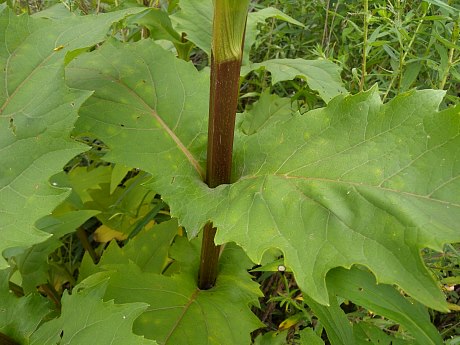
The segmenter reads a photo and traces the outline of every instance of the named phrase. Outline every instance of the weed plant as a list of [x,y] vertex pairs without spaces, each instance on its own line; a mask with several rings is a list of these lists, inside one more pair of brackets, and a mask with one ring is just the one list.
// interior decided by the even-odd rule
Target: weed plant
[[[432,2],[410,0],[404,1],[377,0],[373,1],[288,0],[252,1],[253,9],[261,9],[270,6],[275,7],[304,24],[304,28],[273,19],[260,26],[261,32],[251,53],[251,60],[256,62],[271,59],[285,58],[326,59],[342,66],[342,77],[348,90],[353,93],[368,89],[378,82],[381,96],[387,101],[400,93],[414,88],[421,89],[445,89],[447,93],[442,106],[447,107],[460,102],[460,54],[459,35],[460,17],[457,12],[441,8]],[[300,332],[307,326],[314,328],[318,334],[323,334],[322,325],[304,300],[291,273],[285,272],[282,265],[273,268],[255,267],[251,272],[265,296],[260,299],[261,307],[253,310],[267,327],[253,334],[254,344],[264,344],[268,337],[280,339],[279,344],[285,339],[290,344],[298,344]],[[40,286],[40,292],[54,297],[57,305],[64,290],[72,288],[76,283],[83,252],[89,252],[96,263],[108,245],[98,238],[96,232],[102,225],[94,216],[73,234],[66,235],[61,246],[50,257],[50,284]],[[450,303],[458,306],[460,299],[460,245],[447,245],[441,254],[428,250],[423,252],[426,263],[444,286]],[[159,196],[143,190],[145,194],[134,198],[140,202],[130,209],[124,209],[122,215],[133,230],[148,224],[165,222],[170,219],[168,206],[161,203]],[[143,179],[138,170],[117,171],[120,178],[114,182],[105,176],[100,179],[107,187],[122,190],[113,201],[98,205],[108,223],[121,215],[117,206],[130,198],[131,186]],[[272,92],[284,97],[290,97],[299,109],[306,110],[318,107],[324,104],[303,80],[296,79],[271,86]],[[84,14],[102,12],[133,5],[163,8],[173,12],[177,2],[157,1],[137,3],[75,0],[64,3],[69,9]],[[341,306],[350,321],[365,320],[391,334],[405,332],[392,322],[344,299]],[[240,110],[257,98],[271,84],[269,73],[262,71],[250,73],[241,83]],[[65,168],[66,174],[100,171],[105,167],[114,171],[115,167],[101,162],[98,147],[103,147],[103,143],[93,141],[93,150],[74,159]],[[447,342],[460,334],[460,317],[458,313],[443,314],[432,311],[431,318]],[[9,5],[19,13],[36,13],[55,4],[49,1],[12,1]],[[145,34],[140,28],[122,29],[117,36],[125,40],[138,40]],[[194,49],[191,60],[202,68],[208,64],[202,51]],[[129,242],[130,238],[118,238],[112,234],[121,246]],[[10,289],[21,292],[13,282]],[[454,3],[449,4],[455,8],[460,8]],[[86,193],[73,186],[79,192]]]

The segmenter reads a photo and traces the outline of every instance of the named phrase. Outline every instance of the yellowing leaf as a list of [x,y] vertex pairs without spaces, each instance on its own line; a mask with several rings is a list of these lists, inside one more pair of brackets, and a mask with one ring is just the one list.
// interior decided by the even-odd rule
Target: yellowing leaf
[[94,233],[94,240],[98,242],[103,243],[109,242],[114,239],[120,241],[127,239],[127,235],[120,232],[112,229],[105,225],[101,225]]
[[300,313],[298,313],[292,316],[280,323],[278,330],[285,330],[290,328],[294,326],[304,319],[304,316]]

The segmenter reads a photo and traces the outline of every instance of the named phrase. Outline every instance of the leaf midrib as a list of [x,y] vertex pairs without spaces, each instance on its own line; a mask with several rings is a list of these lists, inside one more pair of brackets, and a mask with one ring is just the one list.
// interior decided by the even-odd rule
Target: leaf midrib
[[194,303],[197,298],[200,291],[197,287],[190,297],[188,301],[184,306],[181,313],[174,323],[165,339],[165,344],[167,344],[169,340],[177,328],[187,312],[192,304]]
[[[99,79],[104,79],[108,81],[112,81],[117,83],[124,88],[140,102],[140,103],[160,125],[167,133],[175,143],[176,145],[197,172],[203,181],[205,177],[205,173],[200,165],[193,155],[187,148],[177,135],[174,132],[163,120],[153,108],[145,102],[143,98],[126,84],[121,80],[114,77],[110,75],[104,75],[102,76],[98,76],[98,78],[94,78],[95,80]],[[93,97],[107,102],[108,101],[116,103],[116,101],[107,99],[99,96],[97,93]],[[89,71],[93,69],[86,68],[84,69],[76,67],[72,68],[76,70],[79,69]],[[134,104],[130,104],[131,106]]]

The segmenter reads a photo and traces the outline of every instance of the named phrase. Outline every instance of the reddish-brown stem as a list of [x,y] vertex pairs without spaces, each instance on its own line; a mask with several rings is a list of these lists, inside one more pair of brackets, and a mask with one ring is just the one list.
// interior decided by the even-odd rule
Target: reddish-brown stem
[[[230,183],[232,164],[233,143],[236,111],[239,88],[239,80],[241,60],[233,60],[217,64],[211,56],[212,63],[211,66],[211,79],[210,102],[208,136],[207,167],[206,182],[209,187],[213,188],[221,184],[225,184]],[[220,252],[220,247],[215,245],[214,240],[216,229],[212,225],[212,223],[208,223],[204,228],[203,233],[199,280],[198,285],[200,289],[209,289],[214,285],[217,277],[218,260]]]
[[232,166],[232,159],[235,119],[238,95],[240,68],[241,61],[229,61],[216,64],[212,56],[211,69],[210,111],[209,118],[208,137],[207,168],[206,181],[209,187],[213,188],[221,184],[230,183],[230,179]]
[[[206,182],[211,188],[230,183],[232,167],[232,160],[235,119],[238,99],[240,70],[242,57],[246,18],[247,3],[234,3],[231,12],[225,1],[216,1],[215,8],[213,30],[213,47],[211,55],[211,74],[207,158]],[[215,245],[214,238],[217,230],[211,222],[204,226],[198,284],[199,289],[208,289],[214,286],[217,278],[220,247]],[[232,27],[226,19],[235,20]],[[234,49],[235,45],[241,47],[240,51]],[[238,26],[240,21],[242,25]]]

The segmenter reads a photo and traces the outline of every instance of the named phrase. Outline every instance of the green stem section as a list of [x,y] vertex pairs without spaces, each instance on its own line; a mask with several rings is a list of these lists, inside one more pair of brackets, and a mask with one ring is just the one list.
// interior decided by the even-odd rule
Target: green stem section
[[367,61],[368,39],[368,35],[369,17],[368,0],[364,0],[364,27],[363,48],[363,54],[362,69],[360,85],[360,91],[363,91],[365,87],[365,80],[367,72]]
[[[232,164],[233,143],[236,111],[238,99],[240,71],[248,5],[250,0],[214,0],[213,43],[212,41],[210,95],[206,182],[210,188],[230,183]],[[204,226],[198,284],[199,288],[205,290],[214,286],[217,276],[220,247],[215,245],[214,239],[217,229],[210,222]]]
[[455,50],[455,45],[459,38],[460,32],[460,19],[457,19],[454,24],[452,32],[451,39],[452,46],[449,51],[447,67],[446,65],[445,71],[443,71],[443,77],[439,85],[439,89],[444,89],[445,86],[449,75],[449,72],[453,65],[453,62]]

